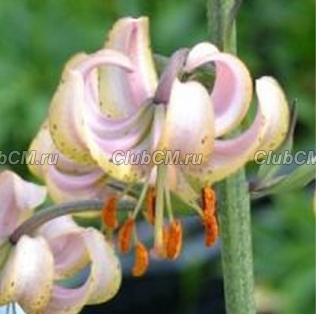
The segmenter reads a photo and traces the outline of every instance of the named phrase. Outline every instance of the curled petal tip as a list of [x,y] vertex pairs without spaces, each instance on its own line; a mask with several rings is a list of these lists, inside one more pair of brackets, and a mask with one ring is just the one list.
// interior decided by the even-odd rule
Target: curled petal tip
[[284,93],[281,87],[277,81],[272,77],[265,76],[256,80],[256,91],[260,106],[261,109],[265,115],[266,131],[263,136],[262,141],[258,149],[263,150],[273,150],[279,146],[285,138],[289,127],[290,119],[290,113],[288,104]]
[[210,43],[206,42],[202,42],[194,46],[190,51],[188,55],[184,69],[185,72],[189,73],[193,72],[196,68],[208,62],[210,58],[214,53],[218,53],[219,51],[217,47]]

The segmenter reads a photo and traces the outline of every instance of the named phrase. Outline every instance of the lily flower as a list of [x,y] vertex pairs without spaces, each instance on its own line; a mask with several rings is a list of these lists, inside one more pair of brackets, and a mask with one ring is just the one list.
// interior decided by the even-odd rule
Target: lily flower
[[[12,248],[0,273],[0,306],[13,302],[18,302],[26,313],[78,313],[82,307],[88,304],[104,303],[115,295],[120,285],[121,279],[121,269],[117,258],[111,245],[105,241],[104,236],[98,231],[92,228],[85,229],[76,225],[70,217],[66,216],[51,221],[43,225],[33,236],[23,235]],[[0,174],[0,196],[2,200],[2,206],[0,212],[0,245],[8,240],[14,229],[32,214],[32,209],[42,203],[46,197],[46,188],[25,181],[12,172],[6,171]],[[89,271],[84,278],[83,283],[75,287],[69,288],[61,281],[82,272],[85,267]]]
[[[132,240],[137,248],[142,247],[142,254],[137,254],[145,261],[142,246],[137,238],[134,221],[141,210],[144,200],[148,199],[146,216],[154,223],[155,235],[155,248],[159,255],[173,259],[177,257],[181,248],[182,229],[178,221],[174,219],[171,194],[176,194],[193,208],[201,216],[206,229],[206,245],[213,244],[217,236],[217,226],[215,210],[216,198],[211,188],[214,183],[232,174],[254,158],[256,150],[274,150],[282,141],[287,131],[289,120],[289,110],[283,91],[275,79],[268,77],[258,79],[255,86],[258,102],[257,114],[252,125],[239,135],[231,137],[231,131],[238,127],[248,112],[252,98],[252,80],[246,65],[234,55],[222,52],[210,43],[201,43],[188,50],[182,50],[174,54],[161,77],[157,78],[149,43],[148,18],[123,18],[116,23],[110,33],[104,49],[90,55],[84,54],[75,57],[66,65],[60,85],[53,98],[49,113],[49,131],[56,148],[70,160],[84,165],[101,167],[105,174],[128,185],[142,181],[144,186],[136,207],[119,231],[120,246],[127,252]],[[152,155],[156,150],[169,151],[180,151],[180,161],[184,161],[188,154],[203,154],[202,164],[164,164],[158,165],[124,164],[118,165],[112,161],[113,153],[118,150],[138,155],[145,151]],[[214,82],[206,84],[195,80],[193,74],[200,66],[211,65],[215,73]],[[164,227],[165,211],[169,219],[169,225]],[[113,212],[111,202],[104,209]],[[197,201],[202,197],[202,209]]]

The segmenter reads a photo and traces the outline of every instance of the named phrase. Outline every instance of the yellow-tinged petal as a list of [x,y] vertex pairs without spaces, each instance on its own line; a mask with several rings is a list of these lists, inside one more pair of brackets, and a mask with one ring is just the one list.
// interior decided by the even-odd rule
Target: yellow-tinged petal
[[34,162],[28,163],[28,167],[31,173],[40,179],[45,181],[45,176],[49,166],[48,161],[49,161],[48,157],[44,159],[44,154],[52,154],[56,153],[56,149],[54,144],[49,133],[49,128],[47,119],[45,120],[35,137],[32,141],[28,153],[31,157],[35,152],[35,157]]
[[82,119],[82,113],[79,106],[81,102],[84,102],[84,88],[82,79],[78,72],[71,71],[73,67],[88,58],[87,55],[81,54],[73,57],[66,65],[62,75],[61,81],[50,104],[49,115],[49,129],[54,143],[58,150],[73,160],[79,162],[89,164],[94,164],[94,162],[90,156],[89,151],[84,141],[81,130],[83,122]]
[[266,76],[256,80],[256,91],[259,102],[268,107],[270,111],[269,120],[269,125],[258,148],[258,150],[263,150],[267,151],[276,149],[284,140],[289,127],[290,120],[290,116],[289,107],[284,93],[278,82],[272,77]]
[[[60,203],[72,201],[80,199],[105,199],[109,193],[113,193],[113,189],[106,187],[106,181],[109,177],[99,168],[95,166],[90,166],[74,162],[70,160],[61,153],[57,151],[51,138],[46,122],[42,126],[40,130],[31,145],[29,152],[35,151],[36,153],[35,163],[29,164],[29,168],[33,174],[45,181],[50,198],[55,202]],[[45,154],[51,154],[50,156],[58,157],[56,164],[48,163],[50,157],[45,159],[45,163],[41,165],[41,160]]]
[[31,238],[27,236],[23,236],[12,250],[11,254],[1,275],[0,280],[0,304],[2,305],[11,302],[18,302],[27,313],[43,313],[49,301],[53,283],[53,277],[54,271],[53,258],[46,241],[42,238]]
[[97,89],[98,79],[96,70],[100,65],[116,66],[127,71],[131,71],[131,65],[127,57],[116,51],[104,49],[93,54],[84,56],[80,55],[75,57],[67,64],[62,77],[61,83],[54,96],[50,107],[49,116],[49,126],[51,135],[57,149],[72,160],[83,164],[94,165],[95,163],[91,156],[85,140],[85,136],[84,127],[86,114],[85,110],[93,110],[92,106],[99,106],[100,101]]

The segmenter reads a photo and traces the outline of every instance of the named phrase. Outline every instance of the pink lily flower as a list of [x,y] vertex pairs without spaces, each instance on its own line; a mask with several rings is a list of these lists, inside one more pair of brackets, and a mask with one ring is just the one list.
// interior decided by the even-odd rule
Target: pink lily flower
[[[148,18],[125,18],[118,21],[110,32],[104,48],[91,55],[82,54],[71,59],[65,68],[60,85],[53,98],[49,114],[49,131],[56,148],[71,161],[91,167],[100,167],[106,175],[127,183],[144,182],[144,189],[132,216],[135,220],[150,185],[155,189],[156,206],[155,231],[155,246],[158,252],[163,252],[164,199],[172,208],[170,192],[176,194],[192,206],[203,218],[206,225],[205,215],[196,202],[200,197],[200,192],[235,172],[253,158],[257,150],[273,150],[282,142],[288,128],[289,118],[289,109],[283,92],[276,80],[270,77],[263,77],[257,80],[255,86],[258,102],[258,109],[253,124],[239,136],[227,138],[231,131],[236,128],[247,114],[252,98],[252,80],[247,68],[241,60],[230,54],[221,52],[211,43],[201,43],[195,46],[184,56],[177,74],[171,61],[164,74],[158,81],[149,44]],[[119,165],[112,162],[113,153],[118,150],[139,154],[146,150],[150,155],[157,150],[168,151],[180,151],[181,161],[189,154],[203,154],[201,165],[145,165],[128,163]],[[211,63],[215,68],[215,78],[212,88],[190,78],[191,74],[200,67]],[[214,226],[213,219],[209,217],[209,224]],[[213,209],[208,216],[213,217]],[[172,214],[168,215],[172,223]],[[178,225],[174,225],[178,233]]]
[[[111,245],[107,243],[100,232],[92,228],[85,229],[77,226],[70,217],[65,216],[46,223],[38,230],[34,236],[23,235],[14,247],[13,246],[3,267],[0,271],[0,306],[16,301],[28,313],[45,313],[49,314],[64,313],[78,313],[85,304],[103,303],[115,295],[121,283],[121,269],[117,258]],[[46,188],[25,181],[10,171],[0,173],[0,197],[2,201],[2,206],[0,212],[0,245],[4,244],[15,228],[32,214],[33,208],[41,204],[46,199]],[[79,287],[69,288],[62,285],[59,280],[69,278],[82,270],[87,265],[90,269],[85,281]]]

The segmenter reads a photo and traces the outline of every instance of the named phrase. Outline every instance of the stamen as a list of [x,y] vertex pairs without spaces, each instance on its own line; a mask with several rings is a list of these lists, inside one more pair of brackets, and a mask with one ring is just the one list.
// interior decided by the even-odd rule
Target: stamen
[[135,220],[137,216],[146,197],[149,186],[150,181],[150,177],[149,175],[143,187],[137,203],[134,210],[132,215]]
[[161,252],[161,257],[166,258],[167,254],[167,248],[168,242],[170,231],[169,225],[164,225],[163,228],[163,249],[164,247],[162,254]]
[[146,216],[149,222],[153,225],[154,225],[155,217],[155,208],[156,196],[155,189],[154,187],[150,187],[147,192],[146,201]]
[[202,191],[202,204],[203,212],[206,213],[206,212],[211,215],[212,215],[215,213],[216,203],[216,195],[214,190],[210,187],[204,187]]
[[168,187],[166,187],[165,190],[165,198],[167,210],[169,220],[171,221],[169,222],[173,222],[174,218],[173,216],[172,205],[170,191]]
[[118,236],[118,246],[119,250],[123,253],[125,253],[129,252],[134,229],[135,223],[134,219],[131,217],[129,217],[122,226],[119,231]]
[[155,214],[154,237],[154,247],[156,252],[159,257],[164,257],[164,253],[165,249],[164,250],[163,235],[164,213],[164,188],[166,179],[167,169],[167,165],[162,164],[157,167],[157,181],[156,185],[157,189],[157,195],[155,205]]
[[149,257],[148,252],[145,246],[142,242],[138,241],[135,246],[135,260],[132,271],[133,276],[138,277],[144,275],[144,274],[147,270],[149,265]]
[[102,219],[105,225],[110,228],[114,229],[118,227],[117,212],[118,200],[116,196],[113,196],[106,200],[106,201],[102,210]]
[[181,222],[178,220],[171,222],[168,232],[167,244],[166,249],[166,254],[167,258],[174,260],[178,257],[181,251],[182,245],[182,237],[183,235]]
[[203,221],[205,228],[205,245],[209,247],[213,245],[216,241],[218,237],[218,224],[215,215],[213,215],[205,214]]

